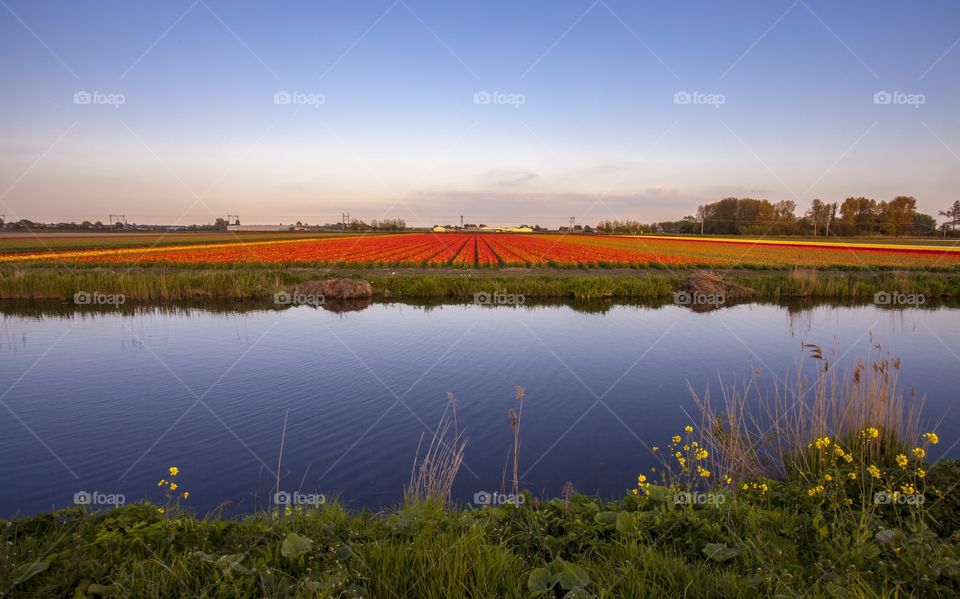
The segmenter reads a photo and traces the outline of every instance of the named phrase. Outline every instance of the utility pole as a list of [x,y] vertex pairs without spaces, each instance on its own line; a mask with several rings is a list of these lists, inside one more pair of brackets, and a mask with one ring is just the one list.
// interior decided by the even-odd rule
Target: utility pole
[[344,230],[346,230],[348,226],[348,224],[353,221],[351,221],[351,218],[349,213],[342,213],[342,225]]
[[575,217],[569,217],[569,231],[572,233],[574,231],[575,223]]
[[460,228],[463,229],[464,219],[463,215],[461,215],[460,218]]
[[[229,225],[236,224],[234,225],[239,225],[239,215],[234,215],[228,214],[227,217],[227,224]],[[233,219],[235,219],[235,222],[232,222]]]
[[108,219],[110,227],[113,228],[116,223],[122,222],[124,227],[128,226],[127,225],[127,221],[125,215],[119,214],[110,214]]

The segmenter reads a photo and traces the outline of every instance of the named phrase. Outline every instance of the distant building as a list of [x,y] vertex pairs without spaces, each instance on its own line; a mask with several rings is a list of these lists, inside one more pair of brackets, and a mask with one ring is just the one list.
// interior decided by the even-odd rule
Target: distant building
[[270,232],[291,231],[295,229],[295,225],[279,225],[227,225],[227,231],[246,232]]
[[440,225],[437,225],[432,228],[433,233],[434,232],[444,232],[448,230],[445,227]]

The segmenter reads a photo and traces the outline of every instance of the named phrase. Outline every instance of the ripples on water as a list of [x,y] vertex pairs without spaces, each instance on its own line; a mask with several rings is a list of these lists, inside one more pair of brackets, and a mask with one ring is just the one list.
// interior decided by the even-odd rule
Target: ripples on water
[[566,480],[582,491],[614,496],[633,484],[637,472],[656,463],[644,445],[660,444],[686,423],[684,411],[694,408],[687,388],[719,390],[719,381],[744,380],[756,367],[783,376],[802,360],[801,341],[837,351],[840,369],[866,356],[873,342],[904,360],[900,381],[926,395],[926,420],[940,423],[941,451],[948,450],[960,431],[960,417],[951,408],[960,379],[960,330],[957,306],[945,304],[918,310],[893,310],[861,305],[743,304],[702,313],[671,305],[565,304],[499,308],[458,305],[377,304],[333,310],[241,304],[89,311],[67,305],[0,305],[0,395],[8,408],[0,422],[0,517],[66,506],[78,490],[125,494],[128,500],[161,497],[155,485],[170,464],[179,466],[193,506],[204,511],[228,500],[239,511],[262,507],[273,484],[285,412],[289,414],[281,473],[284,489],[341,494],[351,505],[375,507],[399,502],[420,435],[436,424],[450,391],[456,392],[460,422],[470,439],[455,493],[465,501],[477,491],[498,489],[512,436],[507,410],[514,406],[513,385],[526,386],[521,472],[526,489],[556,496]]

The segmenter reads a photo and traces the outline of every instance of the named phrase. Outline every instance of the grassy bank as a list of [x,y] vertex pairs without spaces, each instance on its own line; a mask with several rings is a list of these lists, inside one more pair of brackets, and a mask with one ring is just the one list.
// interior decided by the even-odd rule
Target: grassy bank
[[[627,496],[611,503],[580,495],[499,507],[451,508],[425,502],[379,513],[351,512],[334,503],[317,508],[257,514],[240,519],[195,516],[175,508],[161,514],[155,506],[140,503],[93,514],[78,507],[1,524],[4,543],[0,547],[0,592],[9,597],[370,597],[375,598],[576,597],[951,597],[960,593],[960,544],[956,541],[960,510],[955,497],[931,492],[922,519],[913,505],[838,509],[820,496],[812,496],[800,485],[766,481],[767,493],[723,494],[727,501],[677,506],[673,490],[649,486],[645,497]],[[928,489],[954,489],[960,480],[960,470],[955,462],[941,462],[927,471]]]
[[[153,268],[117,269],[89,268],[73,270],[34,268],[0,268],[0,299],[55,299],[68,301],[79,291],[122,294],[130,301],[153,302],[186,301],[197,299],[269,299],[280,289],[288,290],[305,281],[329,277],[363,278],[370,281],[377,297],[464,300],[480,292],[500,292],[522,294],[529,298],[574,299],[618,298],[625,299],[645,299],[668,298],[683,285],[684,273],[661,270],[534,269],[490,270],[466,272],[407,269],[383,270],[269,269],[261,267],[241,268]],[[960,272],[882,271],[878,273],[859,271],[780,271],[734,270],[721,272],[727,280],[751,291],[747,297],[759,300],[772,300],[803,297],[826,299],[871,299],[876,292],[921,293],[931,298],[960,296]]]

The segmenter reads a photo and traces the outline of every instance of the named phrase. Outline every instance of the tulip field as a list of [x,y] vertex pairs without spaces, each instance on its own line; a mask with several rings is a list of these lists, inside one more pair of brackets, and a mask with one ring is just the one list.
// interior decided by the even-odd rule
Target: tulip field
[[27,252],[0,252],[0,264],[20,265],[41,264],[142,265],[227,265],[358,266],[480,268],[548,266],[563,267],[718,267],[897,268],[912,269],[960,267],[960,248],[949,246],[833,241],[793,241],[741,238],[692,238],[688,237],[483,233],[407,233],[380,235],[344,235],[313,238],[280,238],[261,240],[242,240],[133,247],[63,250],[49,248]]

